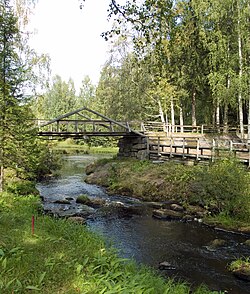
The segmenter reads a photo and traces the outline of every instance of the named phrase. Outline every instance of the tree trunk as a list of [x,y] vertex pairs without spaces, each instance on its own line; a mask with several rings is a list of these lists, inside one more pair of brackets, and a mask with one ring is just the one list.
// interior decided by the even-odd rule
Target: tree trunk
[[240,135],[242,139],[244,136],[243,114],[242,92],[242,84],[243,66],[242,47],[241,33],[240,22],[240,11],[239,2],[238,5],[238,48],[239,66],[239,84],[238,101],[239,119],[240,131]]
[[[225,103],[224,110],[223,125],[223,132],[226,133],[228,132],[228,100],[226,100]],[[229,97],[228,92],[229,94],[230,84],[230,78],[228,75],[227,80],[227,98]]]
[[218,133],[220,133],[220,105],[219,100],[217,97],[216,106],[216,128]]
[[4,177],[4,169],[2,165],[0,168],[0,193],[3,192]]
[[193,127],[197,125],[196,118],[196,91],[197,90],[193,89],[192,96],[192,125]]
[[250,96],[249,94],[248,105],[248,145],[250,145]]
[[159,113],[159,115],[161,119],[162,125],[163,123],[163,131],[166,132],[167,132],[167,129],[165,120],[163,111],[160,99],[158,99]]
[[180,121],[181,131],[183,134],[184,131],[184,126],[183,128],[184,124],[183,112],[182,105],[180,105],[180,110],[178,111],[180,111],[179,115],[180,115],[179,119]]
[[174,105],[173,98],[171,98],[171,117],[172,131],[173,133],[175,130],[175,118]]

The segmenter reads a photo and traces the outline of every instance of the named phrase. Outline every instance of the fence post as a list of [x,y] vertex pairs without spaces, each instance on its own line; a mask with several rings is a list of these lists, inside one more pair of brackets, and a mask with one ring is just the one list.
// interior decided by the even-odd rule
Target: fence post
[[212,144],[212,152],[211,156],[212,162],[214,162],[215,150],[215,139],[213,139]]
[[158,156],[160,156],[160,138],[158,135],[157,149]]
[[196,155],[196,160],[199,160],[199,146],[200,146],[199,142],[199,138],[195,139],[197,140],[196,144],[197,142]]
[[170,157],[172,157],[172,146],[173,148],[172,144],[173,146],[172,138],[171,136],[170,139]]
[[183,142],[182,151],[183,155],[182,153],[183,160],[185,157],[185,137],[183,137],[182,140]]
[[148,159],[150,159],[150,155],[149,144],[149,139],[150,138],[146,137],[146,141],[147,155]]

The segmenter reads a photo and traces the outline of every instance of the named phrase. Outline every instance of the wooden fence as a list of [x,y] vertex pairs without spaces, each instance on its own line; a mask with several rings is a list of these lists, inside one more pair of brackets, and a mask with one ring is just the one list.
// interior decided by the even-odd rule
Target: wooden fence
[[234,142],[231,140],[213,139],[210,141],[206,141],[201,137],[187,137],[183,136],[182,138],[174,137],[170,137],[156,136],[154,137],[149,137],[148,144],[148,153],[150,159],[167,159],[175,157],[186,159],[190,158],[198,161],[201,160],[210,160],[214,161],[216,158],[227,157],[235,157],[240,161],[249,165],[250,167],[250,157],[249,146],[244,143]]

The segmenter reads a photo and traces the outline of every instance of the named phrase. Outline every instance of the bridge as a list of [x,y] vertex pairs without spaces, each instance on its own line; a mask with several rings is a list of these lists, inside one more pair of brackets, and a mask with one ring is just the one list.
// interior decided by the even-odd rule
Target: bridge
[[157,122],[118,122],[96,111],[86,107],[82,107],[74,111],[65,114],[51,120],[36,120],[36,127],[38,136],[51,138],[64,138],[85,139],[93,136],[118,137],[119,155],[125,157],[134,157],[140,159],[165,160],[173,159],[197,161],[195,162],[214,160],[220,157],[230,156],[238,158],[242,162],[250,165],[250,145],[245,141],[240,139],[236,134],[236,128],[230,129],[230,135],[221,135],[217,133],[212,136],[207,134],[215,131],[211,127],[199,126],[177,125],[173,126]]
[[[133,135],[146,136],[135,129],[141,129],[141,127],[139,128],[138,124],[133,124],[133,130],[131,125],[127,122],[125,123],[116,121],[112,119],[107,117],[100,113],[86,107],[81,108],[76,110],[65,114],[51,120],[37,120],[38,136],[45,137],[55,137],[80,139],[93,136],[114,136],[118,137],[128,135]],[[95,115],[96,119],[92,119],[89,114]]]

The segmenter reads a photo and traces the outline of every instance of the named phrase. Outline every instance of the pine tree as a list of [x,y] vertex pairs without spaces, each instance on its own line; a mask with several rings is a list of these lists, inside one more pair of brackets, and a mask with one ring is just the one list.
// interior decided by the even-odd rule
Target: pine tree
[[21,37],[17,23],[18,20],[15,16],[9,0],[0,0],[0,193],[4,189],[4,169],[11,168],[19,172],[22,171],[29,172],[35,168],[36,163],[36,159],[31,156],[31,150],[35,150],[36,144],[35,139],[32,133],[27,132],[32,125],[30,112],[25,105],[24,86],[27,80],[27,68],[21,57],[20,49],[21,47]]

